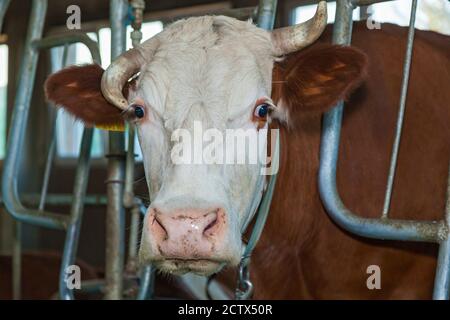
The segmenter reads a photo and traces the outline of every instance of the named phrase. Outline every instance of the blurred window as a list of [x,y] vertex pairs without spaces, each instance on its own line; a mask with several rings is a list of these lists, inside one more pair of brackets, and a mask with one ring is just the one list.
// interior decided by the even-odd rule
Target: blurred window
[[[430,30],[450,35],[450,0],[420,0],[418,3],[415,27],[422,30]],[[412,0],[396,0],[373,4],[367,8],[367,14],[373,21],[378,22],[394,23],[403,26],[409,26],[410,14]],[[296,24],[309,19],[314,15],[317,4],[301,6],[294,8],[292,12],[292,24]],[[335,18],[336,8],[336,2],[328,2],[328,23],[333,23]],[[356,8],[353,12],[353,20],[361,20],[360,8]]]

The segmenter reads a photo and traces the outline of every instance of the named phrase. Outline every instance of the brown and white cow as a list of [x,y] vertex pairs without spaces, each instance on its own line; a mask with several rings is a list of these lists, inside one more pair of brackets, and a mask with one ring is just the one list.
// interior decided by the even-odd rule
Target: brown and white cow
[[[242,251],[242,232],[251,217],[254,196],[261,194],[265,179],[259,174],[261,165],[175,164],[171,159],[172,135],[177,129],[193,130],[196,121],[200,121],[204,128],[258,130],[269,125],[280,128],[282,149],[279,175],[268,223],[254,257],[252,270],[257,298],[428,297],[434,260],[427,250],[363,240],[345,233],[330,221],[320,202],[316,182],[320,136],[320,116],[359,85],[367,72],[366,55],[356,48],[322,44],[300,51],[319,37],[325,25],[326,17],[322,3],[315,18],[297,27],[267,32],[247,23],[224,17],[197,17],[176,22],[137,49],[129,51],[117,59],[105,72],[96,65],[70,67],[51,76],[46,83],[47,97],[88,124],[103,127],[122,127],[125,119],[136,122],[152,203],[145,217],[140,253],[142,263],[152,262],[163,271],[178,273],[191,272],[210,275],[226,265],[237,265]],[[346,110],[338,174],[338,181],[344,200],[352,210],[374,216],[380,211],[396,112],[395,107],[401,71],[401,38],[397,28],[390,33],[358,27],[355,31],[355,43],[370,57],[369,79]],[[448,163],[449,115],[445,105],[450,99],[447,92],[440,92],[441,83],[449,80],[448,53],[419,35],[415,50],[420,60],[413,67],[411,90],[416,105],[414,120],[407,117],[405,131],[417,126],[413,134],[405,136],[394,193],[393,212],[408,213],[423,212],[439,216],[443,212],[444,170]],[[369,291],[366,286],[366,267],[377,263],[383,270],[382,290]],[[415,85],[414,79],[421,76],[429,77]],[[419,156],[413,163],[404,165],[405,160]],[[259,112],[264,105],[271,110],[268,114]],[[414,283],[428,281],[420,290]],[[136,82],[126,81],[139,72]],[[438,121],[432,124],[422,124],[427,119]],[[421,181],[428,190],[420,189]],[[425,161],[425,152],[432,153]]]
[[[281,143],[282,149],[279,178],[267,224],[253,256],[251,271],[256,298],[277,299],[430,299],[432,295],[437,253],[437,246],[433,244],[411,243],[365,239],[346,232],[331,221],[320,201],[317,184],[321,127],[321,107],[313,110],[306,97],[299,97],[290,104],[295,118],[290,129],[281,128]],[[382,209],[400,96],[400,89],[408,28],[383,23],[380,30],[367,29],[366,21],[353,24],[352,45],[367,54],[369,62],[366,80],[349,98],[345,107],[337,173],[338,190],[346,206],[363,217],[378,218]],[[433,32],[416,30],[406,111],[390,213],[391,218],[404,219],[435,220],[442,219],[445,210],[448,170],[450,159],[450,89],[450,37]],[[296,77],[301,77],[301,63],[307,55],[311,55],[332,38],[332,26],[328,26],[316,44],[289,57],[280,65],[286,72],[280,76],[287,78],[292,71]],[[379,266],[381,273],[381,289],[368,289],[367,282],[371,265]],[[314,60],[314,65],[324,67],[324,60]]]
[[[160,270],[175,273],[194,272],[206,275],[216,272],[226,265],[238,265],[242,252],[241,234],[251,219],[255,202],[262,193],[266,178],[261,172],[261,164],[220,162],[206,163],[175,162],[173,156],[175,148],[174,135],[183,131],[195,136],[196,125],[200,124],[203,130],[215,130],[222,134],[234,129],[255,132],[267,127],[270,119],[277,117],[289,123],[289,109],[275,106],[271,98],[273,65],[287,54],[297,51],[315,41],[321,34],[326,24],[326,2],[321,2],[314,17],[303,24],[268,32],[246,22],[223,16],[204,16],[177,21],[152,38],[117,58],[105,72],[95,65],[70,67],[51,76],[46,83],[46,96],[89,125],[115,128],[123,126],[124,119],[136,123],[144,161],[144,167],[150,192],[151,205],[145,217],[139,259],[144,263],[154,263]],[[334,102],[345,95],[360,79],[364,69],[365,56],[352,48],[326,47],[319,53],[328,57],[330,74],[311,72],[307,74],[323,81],[335,77],[333,73],[340,72],[344,76],[336,80],[344,85],[335,89]],[[304,91],[314,96],[318,93],[314,85]],[[139,77],[134,83],[127,81],[138,73]],[[223,151],[231,154],[230,147]],[[239,155],[246,150],[238,150]]]

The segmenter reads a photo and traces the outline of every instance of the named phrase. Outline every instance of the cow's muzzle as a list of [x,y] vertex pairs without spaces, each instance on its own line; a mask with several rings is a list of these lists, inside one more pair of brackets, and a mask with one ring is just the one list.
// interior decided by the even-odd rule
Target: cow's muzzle
[[157,268],[168,272],[180,274],[188,272],[193,272],[201,274],[208,274],[216,272],[225,264],[229,262],[230,258],[228,256],[226,248],[226,240],[229,229],[229,225],[225,211],[221,208],[197,209],[186,209],[174,210],[170,212],[165,212],[157,208],[151,208],[148,212],[144,227],[148,235],[144,241],[149,241],[152,253],[149,259]]

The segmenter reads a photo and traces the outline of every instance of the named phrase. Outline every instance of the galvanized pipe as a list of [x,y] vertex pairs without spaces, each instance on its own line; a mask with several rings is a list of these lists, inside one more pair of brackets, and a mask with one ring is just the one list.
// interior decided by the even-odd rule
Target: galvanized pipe
[[67,281],[70,274],[67,273],[67,268],[75,263],[76,255],[80,233],[83,210],[84,206],[84,198],[86,194],[89,172],[89,168],[94,128],[85,128],[83,133],[75,180],[74,189],[74,200],[72,205],[69,223],[67,228],[59,279],[59,289],[60,299],[65,300],[74,300],[73,289],[69,289]]
[[448,300],[450,297],[450,162],[449,164],[447,186],[445,213],[446,232],[446,239],[441,242],[439,249],[437,268],[435,278],[433,295],[433,299],[438,300]]
[[[78,241],[81,222],[81,218],[86,192],[90,154],[92,142],[93,129],[85,129],[83,133],[81,152],[75,182],[71,213],[67,232],[64,252],[60,275],[60,294],[62,299],[73,299],[73,295],[72,291],[68,289],[66,283],[67,275],[65,271],[68,266],[74,263]],[[65,44],[78,42],[85,43],[90,51],[96,63],[101,64],[98,46],[86,34],[74,34],[65,36],[55,36],[42,39],[37,39],[29,42],[30,47],[30,51],[36,52],[41,49],[49,48]],[[20,270],[20,265],[16,266],[20,261],[15,253],[14,266],[15,264],[14,287],[15,296],[18,296],[17,289],[20,285],[20,278],[16,275]],[[40,207],[43,208],[42,193],[41,195]],[[46,194],[46,184],[44,179],[44,189],[43,193]],[[14,246],[20,248],[20,242]],[[4,197],[5,205],[8,199]],[[19,249],[15,249],[14,252],[20,252]],[[34,222],[30,220],[31,223],[36,223]]]
[[[122,298],[124,257],[124,228],[125,222],[123,202],[124,164],[125,157],[124,150],[124,137],[123,133],[115,132],[109,132],[108,178],[107,183],[107,192],[108,200],[106,222],[106,266],[105,270],[106,284],[105,299],[118,299]],[[111,38],[111,58],[113,59],[117,57],[125,51],[126,45],[126,31],[125,18],[127,14],[128,6],[128,2],[124,0],[110,0]]]
[[[73,194],[48,194],[46,198],[46,205],[55,206],[64,206],[71,205],[74,200]],[[91,194],[85,196],[84,203],[85,205],[96,206],[101,206],[107,204],[107,200],[106,196],[98,194],[99,195]],[[25,204],[32,206],[38,206],[40,202],[41,195],[36,193],[37,194],[21,194],[21,198]],[[0,205],[3,205],[3,201],[4,200],[0,199]]]
[[[40,201],[38,209],[43,211],[45,208],[46,197],[47,197],[49,181],[53,162],[56,151],[56,129],[55,131],[57,118],[58,113],[54,109],[50,109],[53,111],[52,114],[51,142],[48,151],[47,158],[41,190],[41,194]],[[63,52],[61,67],[67,66],[69,44],[65,44]],[[56,62],[52,61],[52,72],[57,70],[59,66],[55,67]],[[52,106],[49,104],[49,108]]]
[[47,5],[47,0],[34,0],[32,6],[31,17],[22,65],[20,72],[19,82],[8,139],[7,150],[4,162],[4,172],[2,180],[2,185],[3,201],[6,208],[17,220],[40,226],[59,229],[64,229],[67,225],[68,217],[64,215],[26,208],[20,200],[17,189],[20,160],[20,148],[23,144],[24,132],[26,128],[26,121],[28,117],[31,95],[33,87],[39,52],[39,50],[76,42],[84,43],[92,53],[94,61],[100,61],[100,53],[95,41],[91,40],[86,34],[75,34],[59,36],[54,36],[41,39]]
[[410,23],[408,32],[406,53],[404,61],[399,108],[394,142],[392,151],[385,196],[382,214],[382,218],[387,218],[389,212],[392,193],[395,176],[402,131],[407,96],[411,62],[412,58],[412,54],[415,28],[414,29],[417,6],[417,0],[413,0],[410,18]]
[[[376,219],[362,218],[356,215],[345,207],[341,200],[336,187],[336,170],[339,146],[339,141],[343,110],[343,104],[341,101],[337,106],[324,115],[320,153],[319,182],[319,189],[322,201],[329,214],[335,222],[345,229],[358,235],[371,238],[412,241],[438,242],[442,240],[442,235],[445,234],[445,226],[442,221],[423,221]],[[335,21],[334,29],[333,42],[339,44],[349,44],[351,40],[352,12],[353,6],[350,0],[337,0],[336,16],[340,18]]]
[[93,61],[98,64],[101,60],[100,52],[98,47],[98,43],[90,38],[86,33],[74,32],[69,34],[55,35],[36,40],[32,42],[33,49],[47,49],[64,45],[69,44],[77,43],[81,43],[85,45],[90,52],[92,56]]
[[[126,269],[128,273],[133,273],[137,271],[137,264],[138,266],[137,258],[139,238],[139,232],[140,228],[139,228],[141,220],[141,216],[142,214],[140,209],[139,204],[136,203],[130,210],[131,216],[129,236],[128,255]],[[135,200],[138,201],[138,199]]]
[[276,15],[277,1],[278,0],[260,0],[259,3],[257,11],[257,25],[261,28],[268,30],[272,30],[274,25]]
[[2,193],[5,206],[8,212],[16,219],[20,221],[34,224],[40,226],[59,229],[65,229],[67,222],[67,217],[53,213],[25,208],[21,202],[18,193],[18,180],[19,168],[21,164],[21,154],[20,149],[23,144],[24,134],[26,127],[29,111],[32,92],[36,71],[39,53],[33,46],[33,41],[41,38],[43,30],[47,5],[47,0],[34,0],[32,4],[31,16],[24,48],[24,52],[19,74],[19,78],[9,133],[4,164],[2,182]]
[[53,161],[56,151],[56,141],[55,124],[57,116],[56,114],[52,123],[51,134],[51,138],[50,145],[48,149],[47,158],[44,173],[41,190],[40,200],[39,203],[38,210],[43,211],[45,208],[45,204],[48,191],[48,188]]
[[10,0],[1,0],[0,3],[0,34],[2,29],[2,28],[5,15],[10,3]]
[[147,300],[153,297],[154,291],[154,284],[155,272],[154,268],[150,265],[146,265],[143,269],[140,276],[140,286],[139,291],[137,296],[137,300]]
[[383,2],[394,1],[392,0],[352,0],[352,5],[357,6],[366,6],[377,3]]

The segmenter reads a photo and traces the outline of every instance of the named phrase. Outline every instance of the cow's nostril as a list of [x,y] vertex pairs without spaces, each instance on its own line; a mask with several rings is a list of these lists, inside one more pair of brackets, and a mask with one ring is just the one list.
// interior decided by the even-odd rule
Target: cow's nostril
[[168,233],[166,229],[162,223],[158,218],[157,214],[153,215],[152,226],[156,232],[158,234],[161,236],[162,240],[167,240],[168,238]]
[[220,210],[216,210],[216,211],[208,213],[205,217],[205,219],[210,220],[210,221],[204,229],[203,231],[203,235],[208,236],[210,236],[214,234],[216,229],[218,229],[216,227],[218,224],[219,217],[218,212]]

